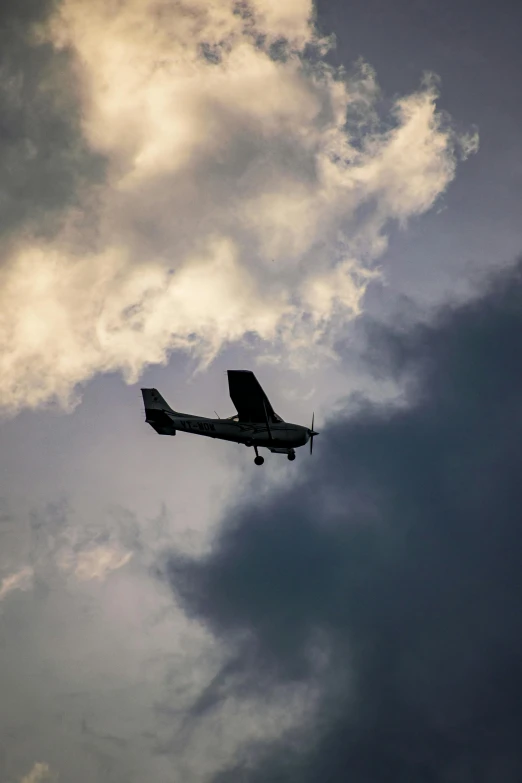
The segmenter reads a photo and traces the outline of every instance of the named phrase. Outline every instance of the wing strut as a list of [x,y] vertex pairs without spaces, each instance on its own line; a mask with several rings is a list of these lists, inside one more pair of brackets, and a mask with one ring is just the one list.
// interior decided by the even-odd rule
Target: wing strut
[[265,400],[263,398],[263,408],[265,420],[269,437],[269,441],[273,441],[273,437],[270,429],[268,417],[267,413]]

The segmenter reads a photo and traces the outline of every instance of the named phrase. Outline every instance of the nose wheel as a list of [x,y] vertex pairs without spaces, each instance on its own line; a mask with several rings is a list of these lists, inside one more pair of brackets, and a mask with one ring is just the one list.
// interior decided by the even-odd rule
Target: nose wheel
[[259,455],[257,446],[255,445],[254,444],[254,448],[256,455],[254,462],[258,467],[264,463],[264,459],[263,457]]
[[290,451],[287,456],[288,460],[293,461],[295,460],[296,456],[294,451]]

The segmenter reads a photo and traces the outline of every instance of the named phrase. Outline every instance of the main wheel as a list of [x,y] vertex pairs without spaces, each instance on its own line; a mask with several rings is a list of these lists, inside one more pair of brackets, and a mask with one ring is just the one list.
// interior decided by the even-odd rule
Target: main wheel
[[295,452],[289,452],[287,456],[288,460],[292,461],[295,460],[296,457]]
[[259,466],[263,464],[264,462],[264,458],[261,456],[256,456],[254,460],[255,464]]

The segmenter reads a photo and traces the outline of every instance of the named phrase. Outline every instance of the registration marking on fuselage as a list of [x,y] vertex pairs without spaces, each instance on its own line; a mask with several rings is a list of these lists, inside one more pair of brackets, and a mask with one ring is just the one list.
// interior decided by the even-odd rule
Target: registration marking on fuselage
[[194,431],[198,431],[215,432],[215,425],[211,423],[207,422],[186,420],[180,420],[180,422],[184,428],[190,430]]

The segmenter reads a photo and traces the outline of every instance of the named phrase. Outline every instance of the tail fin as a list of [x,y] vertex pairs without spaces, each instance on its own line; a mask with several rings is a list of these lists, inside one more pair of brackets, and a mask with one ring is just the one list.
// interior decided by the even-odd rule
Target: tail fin
[[170,412],[174,412],[172,408],[168,404],[158,391],[156,388],[148,389],[142,389],[143,400],[146,410],[162,410]]
[[152,389],[142,389],[143,400],[145,409],[146,418],[146,422],[149,423],[158,434],[171,435],[175,435],[176,433],[170,414],[176,414],[156,389]]

